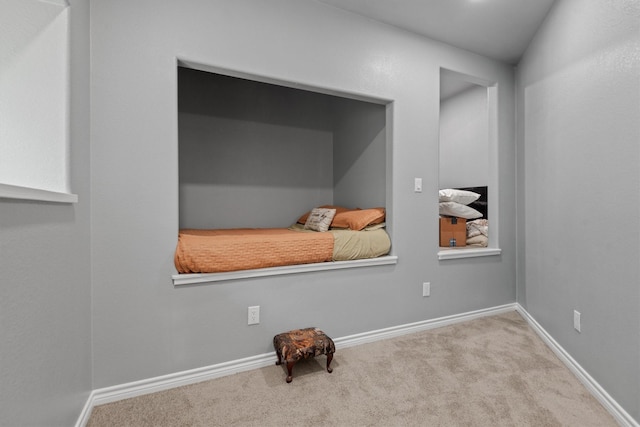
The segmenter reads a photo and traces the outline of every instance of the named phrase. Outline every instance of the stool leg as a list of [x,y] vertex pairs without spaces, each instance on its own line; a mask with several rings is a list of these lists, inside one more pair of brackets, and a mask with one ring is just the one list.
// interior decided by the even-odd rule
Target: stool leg
[[333,358],[333,353],[329,353],[328,355],[327,353],[327,371],[330,373],[332,373],[333,369],[330,366],[330,364]]
[[292,382],[292,370],[295,363],[296,362],[287,362],[287,369],[288,375],[286,379],[287,384]]

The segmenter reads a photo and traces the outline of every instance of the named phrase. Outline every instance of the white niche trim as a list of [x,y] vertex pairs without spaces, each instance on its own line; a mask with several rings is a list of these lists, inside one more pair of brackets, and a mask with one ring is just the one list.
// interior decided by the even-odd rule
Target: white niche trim
[[0,198],[13,199],[30,200],[63,203],[78,203],[78,197],[76,194],[59,192],[52,191],[28,187],[25,187],[0,183]]
[[197,284],[200,283],[215,282],[280,275],[332,270],[397,264],[398,256],[383,256],[375,258],[345,261],[336,261],[286,266],[237,271],[216,273],[176,274],[172,276],[174,286]]

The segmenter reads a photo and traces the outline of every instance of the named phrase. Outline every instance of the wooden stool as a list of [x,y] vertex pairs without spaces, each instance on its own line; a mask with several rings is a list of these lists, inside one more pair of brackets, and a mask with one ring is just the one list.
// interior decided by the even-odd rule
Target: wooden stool
[[273,340],[274,346],[278,359],[275,365],[280,365],[286,361],[288,374],[285,382],[290,383],[292,380],[292,369],[296,362],[302,359],[306,359],[324,353],[327,357],[327,362],[326,366],[327,372],[331,373],[333,369],[329,367],[335,351],[335,346],[333,340],[320,330],[312,327],[313,328],[298,329],[276,335]]

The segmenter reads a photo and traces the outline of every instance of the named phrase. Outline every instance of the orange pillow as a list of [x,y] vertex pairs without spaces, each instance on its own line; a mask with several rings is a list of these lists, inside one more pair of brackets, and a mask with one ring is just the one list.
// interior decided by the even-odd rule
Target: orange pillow
[[330,227],[343,228],[347,228],[353,230],[361,230],[370,225],[382,223],[385,219],[385,208],[373,208],[369,209],[364,209],[350,210],[341,212],[337,212]]

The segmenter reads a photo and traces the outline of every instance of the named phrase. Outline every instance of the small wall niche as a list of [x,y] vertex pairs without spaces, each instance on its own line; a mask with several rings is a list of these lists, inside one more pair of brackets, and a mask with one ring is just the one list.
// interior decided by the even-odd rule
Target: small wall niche
[[3,12],[0,18],[3,39],[0,48],[0,198],[21,199],[70,203],[77,202],[77,195],[70,193],[69,156],[69,84],[70,56],[69,27],[70,6],[66,0],[8,0],[3,3]]
[[[481,236],[482,242],[467,239],[467,245],[459,248],[442,248],[438,254],[440,259],[472,257],[499,254],[498,243],[498,216],[497,212],[498,188],[497,125],[497,87],[493,84],[471,76],[441,68],[440,79],[440,127],[439,156],[439,189],[469,189],[481,195],[479,200],[469,205],[483,214],[482,218],[489,221],[488,240]],[[445,214],[452,216],[462,216],[466,212],[454,215],[447,208]]]
[[179,188],[179,228],[286,227],[294,223],[300,215],[316,206],[330,204],[361,208],[386,206],[389,173],[388,169],[387,106],[382,102],[371,102],[290,87],[285,84],[276,84],[194,68],[180,62],[178,69]]

